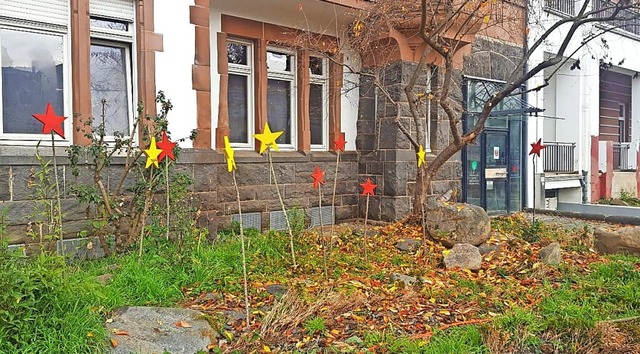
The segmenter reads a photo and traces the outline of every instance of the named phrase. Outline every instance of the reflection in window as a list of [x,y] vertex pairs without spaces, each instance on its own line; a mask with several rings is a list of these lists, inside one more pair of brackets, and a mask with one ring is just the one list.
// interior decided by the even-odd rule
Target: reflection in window
[[30,117],[33,113],[44,112],[48,101],[52,104],[56,114],[63,114],[64,110],[63,77],[63,36],[1,29],[0,34],[1,51],[0,62],[2,69],[2,86],[0,92],[2,99],[2,105],[0,109],[2,113],[2,133],[41,134],[42,124]]
[[127,135],[129,134],[129,93],[127,81],[127,68],[128,62],[127,48],[121,47],[97,44],[92,44],[90,55],[90,81],[92,102],[93,126],[95,129],[101,124],[103,113],[103,101],[104,105],[105,134],[112,137],[117,132]]
[[324,106],[323,102],[324,96],[324,92],[323,85],[319,84],[310,84],[309,108],[309,112],[311,136],[311,145],[322,145],[324,142],[323,135],[324,137]]
[[123,31],[127,32],[129,29],[129,23],[127,22],[108,19],[99,18],[95,17],[90,17],[90,24],[92,28],[97,28],[118,31]]
[[231,42],[227,44],[227,51],[228,63],[231,64],[247,65],[247,54],[248,50],[247,46],[242,44]]
[[271,131],[285,131],[276,141],[277,143],[286,144],[291,144],[292,117],[291,104],[291,82],[284,80],[268,79],[267,96],[267,115],[269,124]]
[[228,108],[230,135],[230,142],[239,143],[248,143],[248,77],[243,75],[229,74],[228,91]]

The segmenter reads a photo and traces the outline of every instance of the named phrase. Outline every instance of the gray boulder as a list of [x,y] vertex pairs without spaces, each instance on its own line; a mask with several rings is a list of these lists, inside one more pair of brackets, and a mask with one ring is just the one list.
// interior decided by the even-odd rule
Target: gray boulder
[[106,325],[111,337],[112,353],[117,354],[142,353],[160,353],[169,352],[173,354],[192,354],[199,351],[208,352],[207,346],[212,343],[216,343],[217,333],[213,331],[208,322],[203,318],[200,312],[188,309],[176,308],[134,307],[124,307],[114,311],[112,318]]
[[453,247],[455,244],[462,243],[470,244],[474,246],[480,245],[489,239],[491,229],[489,217],[485,210],[478,206],[462,203],[437,202],[428,206],[425,215],[425,219],[428,231],[435,240],[447,247]]
[[390,281],[393,283],[398,282],[402,282],[406,285],[411,285],[417,281],[417,278],[415,277],[410,276],[398,273],[391,273],[390,276]]
[[478,248],[470,244],[456,244],[444,258],[445,268],[451,268],[458,267],[466,269],[475,270],[481,269],[482,263],[482,257]]
[[405,252],[413,252],[417,250],[421,245],[423,241],[416,239],[404,239],[400,241],[394,246],[399,250]]
[[553,242],[540,250],[539,254],[540,258],[544,263],[554,265],[561,263],[562,259],[562,251],[559,243]]
[[594,233],[596,250],[600,253],[605,254],[613,254],[617,253],[626,254],[640,255],[640,227],[624,227],[613,231],[609,231],[598,228],[595,229]]

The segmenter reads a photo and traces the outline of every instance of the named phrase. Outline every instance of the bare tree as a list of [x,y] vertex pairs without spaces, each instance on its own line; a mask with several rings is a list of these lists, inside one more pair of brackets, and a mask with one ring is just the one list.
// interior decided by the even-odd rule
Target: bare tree
[[[493,109],[509,96],[518,96],[527,92],[524,88],[528,80],[550,67],[550,73],[545,79],[545,84],[529,89],[540,90],[564,63],[581,48],[605,33],[617,28],[623,28],[640,16],[640,3],[635,1],[610,2],[598,0],[580,0],[576,3],[569,1],[570,6],[579,5],[579,9],[572,15],[566,14],[551,24],[548,18],[527,18],[527,3],[505,0],[379,0],[357,13],[355,21],[343,30],[344,34],[337,45],[357,51],[362,57],[363,67],[379,68],[398,60],[398,47],[402,45],[413,49],[413,59],[417,64],[409,80],[404,84],[403,91],[407,99],[412,120],[409,127],[400,117],[401,111],[398,101],[386,90],[379,70],[365,70],[347,65],[350,71],[370,76],[374,84],[392,105],[398,106],[396,123],[417,153],[426,140],[425,133],[424,104],[428,101],[438,106],[444,114],[439,119],[448,121],[450,136],[448,144],[437,151],[435,158],[418,169],[414,200],[414,213],[423,210],[434,177],[444,164],[467,145],[474,142],[483,131]],[[513,63],[505,84],[490,94],[472,126],[464,131],[462,125],[462,106],[460,101],[452,98],[452,93],[457,87],[457,74],[461,73],[460,65],[477,33],[493,33],[499,32],[527,38],[530,44],[521,57]],[[532,54],[542,49],[553,36],[561,36],[556,52],[532,66],[528,66]],[[319,51],[328,52],[331,59],[340,62],[333,54],[345,50],[341,48],[328,51],[326,38],[306,33],[302,37],[307,47],[316,45]],[[437,68],[439,77],[438,86],[426,93],[423,88],[416,89],[418,80],[424,80],[424,75],[433,75],[430,67]],[[526,20],[530,23],[546,22],[533,39]],[[591,30],[580,38],[576,35],[579,29],[590,24],[597,24],[602,26],[590,26]]]

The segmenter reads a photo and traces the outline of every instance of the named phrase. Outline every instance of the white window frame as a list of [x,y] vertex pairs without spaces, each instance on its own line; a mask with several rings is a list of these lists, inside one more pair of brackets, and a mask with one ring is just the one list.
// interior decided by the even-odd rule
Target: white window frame
[[[618,102],[619,108],[619,124],[618,122],[619,130],[619,141],[620,143],[624,143],[628,142],[627,133],[626,111],[626,104],[624,103]],[[620,115],[620,110],[622,110],[622,115]]]
[[[288,144],[282,143],[278,143],[279,150],[292,151],[297,149],[297,80],[297,54],[293,51],[289,49],[281,47],[273,47],[269,46],[266,50],[267,56],[269,51],[272,51],[285,54],[290,55],[292,60],[291,67],[291,72],[282,71],[270,69],[267,69],[267,80],[272,79],[287,81],[291,81],[291,100],[290,98],[291,123],[289,129],[291,129],[291,142]],[[266,119],[268,122],[268,115]],[[267,106],[268,104],[268,98],[267,100]]]
[[[322,111],[322,144],[311,144],[309,148],[313,151],[327,151],[329,148],[329,105],[330,101],[329,94],[329,74],[328,76],[329,67],[327,58],[315,55],[310,55],[308,59],[309,61],[313,58],[321,59],[322,63],[322,75],[314,75],[309,68],[310,84],[322,85],[323,108]],[[311,118],[309,113],[309,120]]]
[[[10,30],[23,32],[57,36],[62,37],[63,49],[63,67],[62,71],[63,89],[63,99],[64,111],[54,113],[68,117],[63,123],[64,139],[56,134],[53,134],[56,143],[62,146],[70,146],[72,139],[71,125],[73,118],[71,113],[71,81],[70,77],[71,69],[69,31],[70,26],[63,26],[16,19],[8,20],[0,19],[0,29]],[[3,133],[3,105],[0,104],[0,142],[4,145],[30,145],[34,146],[37,144],[44,146],[51,146],[51,140],[49,135],[40,134],[8,133]],[[2,75],[0,75],[0,103],[1,103],[3,86],[2,79]],[[34,112],[32,114],[44,113],[47,107],[42,107],[42,111]],[[0,46],[2,42],[2,38],[0,38]],[[30,119],[30,117],[25,117],[25,119]]]
[[253,150],[255,146],[254,132],[255,120],[254,93],[254,82],[253,49],[253,42],[234,38],[227,38],[227,44],[231,43],[246,46],[247,48],[247,65],[228,63],[228,75],[232,74],[247,77],[247,138],[246,136],[247,143],[243,143],[231,142],[230,145],[235,148],[246,150]]
[[[134,87],[134,83],[137,83],[137,64],[136,45],[135,40],[136,36],[135,23],[126,20],[109,18],[103,16],[93,15],[89,19],[99,19],[124,23],[126,22],[128,26],[128,32],[95,27],[91,27],[90,32],[90,45],[94,44],[108,46],[125,49],[125,58],[126,80],[128,95],[128,110],[129,117],[128,121],[129,131],[125,138],[129,137],[133,137],[134,143],[138,143],[139,139],[138,134],[133,131],[135,123],[137,111],[134,102],[138,101],[137,91]],[[111,135],[105,135],[105,142],[110,143],[115,142],[115,136]],[[101,117],[91,117],[95,120],[101,119]],[[93,101],[91,105],[93,109]]]

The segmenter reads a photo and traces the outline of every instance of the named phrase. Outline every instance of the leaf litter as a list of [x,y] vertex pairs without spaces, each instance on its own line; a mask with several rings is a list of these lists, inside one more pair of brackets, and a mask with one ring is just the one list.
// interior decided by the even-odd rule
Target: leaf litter
[[[564,280],[559,268],[543,264],[538,255],[540,249],[552,242],[560,242],[563,248],[563,264],[578,274],[587,275],[590,271],[589,264],[609,262],[593,250],[593,221],[587,226],[566,227],[566,223],[543,223],[538,232],[540,240],[530,243],[524,240],[523,232],[531,223],[528,215],[521,213],[492,220],[492,236],[486,244],[500,246],[483,256],[483,264],[481,270],[445,269],[442,259],[447,248],[422,237],[422,226],[403,222],[374,227],[375,236],[365,238],[369,251],[369,263],[365,263],[357,233],[358,225],[342,225],[337,229],[329,256],[330,268],[334,273],[329,282],[325,281],[321,267],[322,243],[318,232],[307,232],[299,242],[308,246],[301,254],[298,267],[284,278],[288,291],[280,298],[266,292],[266,286],[274,283],[273,279],[283,279],[281,275],[250,272],[251,323],[247,329],[244,319],[229,320],[221,319],[219,331],[223,336],[218,345],[222,351],[240,350],[244,352],[286,352],[326,348],[354,348],[350,343],[360,342],[366,332],[387,331],[410,338],[428,340],[435,331],[463,325],[485,323],[511,309],[534,307],[545,297],[544,283],[556,289]],[[243,311],[244,306],[242,293],[194,294],[185,289],[188,300],[183,305],[220,319],[220,314],[230,311]],[[421,247],[415,253],[402,253],[394,245],[404,239],[423,239]],[[315,317],[322,317],[326,329],[312,336],[305,329],[305,322]],[[407,274],[420,280],[410,286],[400,281],[391,282],[388,277],[393,273]],[[601,223],[602,228],[614,229],[621,226]]]

